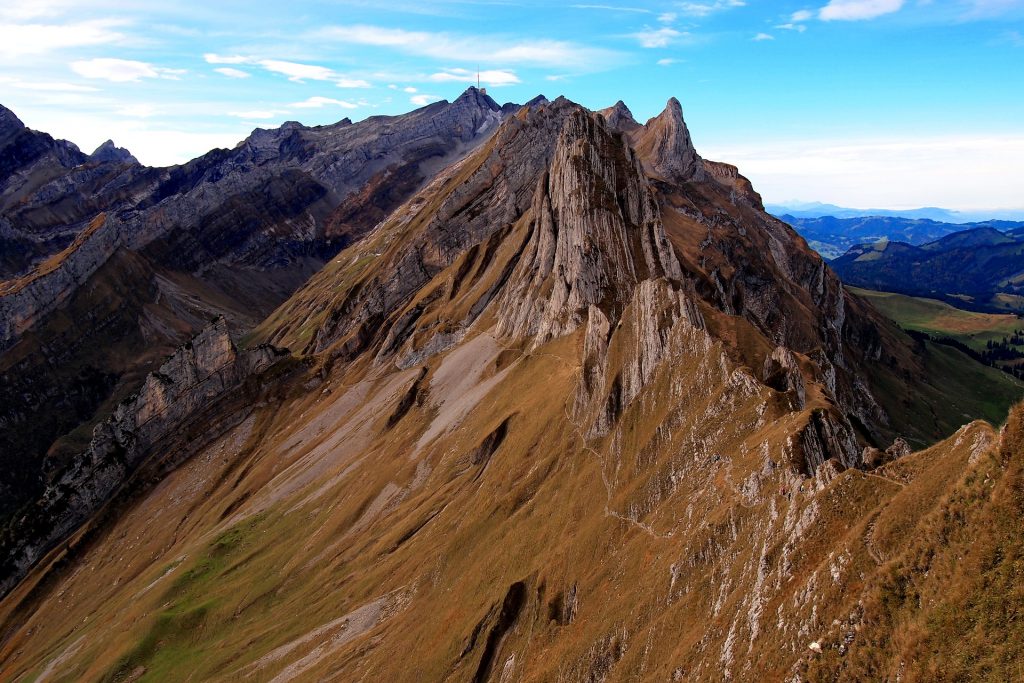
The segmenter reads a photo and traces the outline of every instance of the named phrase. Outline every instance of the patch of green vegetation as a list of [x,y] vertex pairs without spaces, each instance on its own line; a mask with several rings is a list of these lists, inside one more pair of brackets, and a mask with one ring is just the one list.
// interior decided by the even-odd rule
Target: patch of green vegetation
[[851,291],[868,300],[881,312],[905,329],[923,332],[936,337],[950,337],[979,352],[985,350],[988,341],[1001,342],[1003,338],[1013,335],[1015,331],[1024,327],[1024,322],[1015,315],[983,313],[962,310],[938,300],[850,287]]
[[906,381],[879,369],[871,369],[874,386],[879,387],[876,396],[896,424],[908,430],[904,436],[917,446],[926,446],[947,436],[964,424],[975,419],[982,419],[998,426],[1004,422],[1011,406],[1024,398],[1024,383],[997,369],[983,365],[955,348],[926,341],[921,344],[920,356],[925,367],[926,381],[915,385],[916,392],[908,394]]
[[209,640],[203,636],[217,628],[222,620],[216,614],[219,603],[216,587],[232,569],[262,521],[264,516],[256,516],[226,530],[211,542],[193,564],[174,581],[162,598],[163,607],[145,633],[132,649],[117,662],[102,680],[106,683],[117,683],[123,681],[160,681],[173,680],[190,671],[198,675],[196,680],[202,680],[201,672],[205,659],[202,655],[203,644]]

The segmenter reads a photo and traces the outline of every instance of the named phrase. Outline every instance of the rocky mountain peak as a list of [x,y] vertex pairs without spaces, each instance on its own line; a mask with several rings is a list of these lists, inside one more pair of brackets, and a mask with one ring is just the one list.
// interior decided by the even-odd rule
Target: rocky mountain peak
[[609,128],[625,132],[631,132],[640,127],[627,105],[621,99],[612,106],[598,111],[606,120]]
[[14,114],[14,112],[0,104],[0,132],[6,131],[9,129],[20,129],[25,127],[21,120]]
[[501,107],[496,101],[479,89],[474,86],[470,86],[451,104],[454,106],[460,106],[469,105],[492,111],[500,111]]
[[5,144],[7,140],[12,138],[25,128],[24,124],[12,111],[1,105],[0,106],[0,144]]
[[681,105],[676,98],[672,96],[661,114],[647,122],[642,131],[637,131],[637,150],[644,162],[645,166],[652,175],[671,181],[685,181],[702,179],[704,175],[702,162],[695,149],[684,119]]
[[680,267],[667,241],[657,207],[640,164],[626,140],[614,134],[601,118],[577,106],[564,120],[548,170],[537,182],[531,212],[535,227],[530,244],[510,280],[513,305],[501,317],[503,331],[515,336],[536,334],[541,341],[571,332],[584,320],[591,305],[601,308],[608,319],[615,320],[640,281],[667,276],[676,280],[681,277]]
[[117,147],[113,141],[108,139],[93,151],[89,158],[93,161],[102,162],[135,163],[139,161],[125,148]]

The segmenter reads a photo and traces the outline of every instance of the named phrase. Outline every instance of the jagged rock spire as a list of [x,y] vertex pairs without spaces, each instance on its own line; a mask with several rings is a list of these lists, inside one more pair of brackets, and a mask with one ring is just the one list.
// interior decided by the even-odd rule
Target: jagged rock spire
[[636,148],[648,171],[654,175],[670,181],[701,180],[704,175],[703,164],[693,145],[689,132],[683,118],[682,108],[678,100],[673,97],[668,100],[665,110],[656,117],[648,121],[642,132],[638,132]]

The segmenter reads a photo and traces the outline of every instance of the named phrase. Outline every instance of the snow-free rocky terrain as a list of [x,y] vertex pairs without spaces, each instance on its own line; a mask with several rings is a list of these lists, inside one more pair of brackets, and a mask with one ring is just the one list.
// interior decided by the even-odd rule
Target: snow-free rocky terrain
[[[259,131],[239,146],[172,169],[145,169],[119,154],[85,162],[57,143],[33,166],[48,174],[120,174],[135,203],[97,217],[76,205],[73,217],[88,223],[10,284],[3,298],[8,354],[46,332],[120,258],[159,281],[198,283],[217,296],[194,296],[216,320],[161,361],[115,405],[93,416],[91,438],[69,439],[29,501],[7,517],[0,551],[0,680],[519,681],[1013,680],[1021,676],[1023,414],[1013,412],[1004,430],[971,418],[971,400],[986,393],[985,379],[953,392],[921,346],[849,291],[790,227],[765,213],[759,196],[735,167],[698,156],[677,101],[643,125],[621,104],[595,113],[562,98],[500,107],[473,89],[454,103],[430,106],[397,122]],[[183,239],[203,244],[232,198],[247,188],[266,203],[238,202],[245,234],[200,265],[167,262]],[[263,314],[240,320],[232,290],[281,268],[299,278],[300,262],[317,271]],[[181,308],[150,301],[127,324],[188,319]],[[50,233],[15,211],[3,213],[16,240]],[[411,151],[442,128],[448,135],[435,154]],[[407,166],[380,160],[381,148],[408,149]],[[310,245],[338,237],[330,251]]]

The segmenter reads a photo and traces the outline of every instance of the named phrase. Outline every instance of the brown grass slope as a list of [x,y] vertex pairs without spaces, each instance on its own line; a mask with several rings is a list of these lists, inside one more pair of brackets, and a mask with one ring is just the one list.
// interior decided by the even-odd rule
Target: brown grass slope
[[[1000,437],[984,422],[969,423],[943,442],[870,471],[858,469],[859,447],[874,425],[855,426],[847,416],[866,412],[871,391],[855,382],[863,357],[904,357],[887,345],[887,326],[853,351],[847,347],[873,328],[873,318],[779,226],[760,223],[750,197],[732,220],[707,221],[712,202],[733,202],[732,190],[714,178],[659,179],[622,133],[563,99],[509,120],[485,147],[445,172],[343,258],[336,259],[263,324],[259,336],[306,351],[306,363],[254,405],[249,417],[166,476],[133,480],[118,512],[58,547],[0,605],[0,680],[414,680],[445,681],[820,680],[928,674],[929,653],[969,633],[978,656],[968,660],[949,649],[949,672],[977,677],[1011,661],[1015,610],[987,602],[975,578],[1012,588],[1011,530],[1021,520],[1016,485],[1017,421]],[[956,584],[966,586],[970,617],[946,610],[921,611],[915,590],[951,605]],[[972,554],[965,540],[990,533],[975,572],[963,573],[951,560]],[[792,326],[770,314],[779,305],[796,307]],[[757,280],[773,290],[760,296],[743,284]]]

